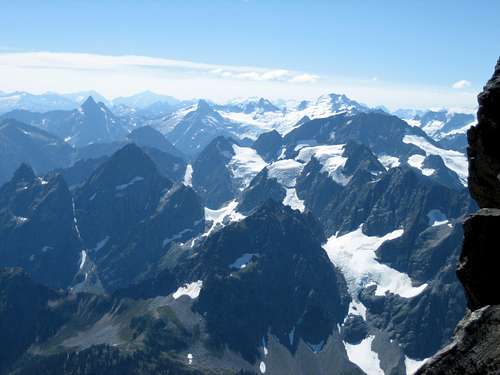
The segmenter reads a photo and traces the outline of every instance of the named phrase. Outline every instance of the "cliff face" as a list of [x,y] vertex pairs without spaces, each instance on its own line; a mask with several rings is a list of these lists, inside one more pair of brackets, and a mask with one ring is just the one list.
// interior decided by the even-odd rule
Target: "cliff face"
[[497,266],[500,262],[500,247],[498,243],[498,232],[500,228],[500,58],[492,76],[479,96],[478,123],[468,131],[469,191],[481,209],[465,221],[464,228],[464,242],[457,274],[465,290],[470,311],[458,326],[453,342],[441,351],[416,373],[421,374],[500,374],[500,289],[498,285]]

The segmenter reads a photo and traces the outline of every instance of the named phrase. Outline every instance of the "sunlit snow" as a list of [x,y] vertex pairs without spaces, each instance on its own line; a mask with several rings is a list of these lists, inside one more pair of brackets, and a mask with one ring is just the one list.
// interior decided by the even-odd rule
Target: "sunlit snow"
[[405,356],[405,362],[406,374],[409,375],[413,375],[428,359],[428,358],[421,360],[415,360]]
[[82,269],[85,264],[87,256],[87,254],[85,250],[82,250],[81,253],[81,259],[79,267],[79,269]]
[[266,366],[264,362],[262,361],[261,360],[259,367],[261,373],[264,374],[266,371]]
[[305,206],[304,201],[299,198],[298,196],[295,188],[287,188],[286,191],[286,195],[282,202],[284,206],[285,205],[288,206],[295,210],[299,210],[300,212],[304,212],[305,208]]
[[187,296],[191,298],[192,299],[196,299],[199,295],[203,284],[202,280],[199,280],[194,282],[188,283],[183,286],[178,288],[176,292],[172,295],[174,299],[178,299],[182,296]]
[[400,161],[399,158],[393,156],[387,155],[382,155],[378,157],[379,162],[388,170],[388,169],[397,167],[400,165]]
[[435,170],[430,168],[424,168],[423,165],[424,162],[426,157],[422,155],[416,154],[409,156],[407,163],[411,166],[415,168],[419,169],[424,176],[431,176],[434,172],[435,174]]
[[331,236],[328,240],[324,247],[331,261],[342,271],[347,282],[350,293],[353,298],[357,298],[358,292],[367,286],[373,284],[377,286],[375,293],[377,295],[384,295],[387,291],[409,299],[419,294],[426,288],[427,284],[424,284],[418,287],[413,287],[412,282],[409,276],[377,261],[376,250],[386,241],[401,237],[404,231],[400,228],[381,237],[365,235],[362,231],[362,225],[357,230],[341,236]]
[[344,186],[349,182],[349,177],[343,174],[342,170],[347,160],[348,159],[342,156],[345,144],[339,144],[337,145],[329,145],[306,147],[301,148],[297,157],[297,160],[307,163],[314,156],[323,166],[321,171],[327,172],[330,177],[336,182]]
[[283,159],[285,160],[280,160],[273,163],[268,167],[268,174],[269,178],[276,178],[279,183],[286,189],[286,195],[282,203],[300,211],[303,212],[305,208],[303,201],[298,198],[295,187],[297,178],[304,168],[304,164],[292,159]]
[[267,164],[253,148],[247,147],[241,147],[237,145],[233,145],[234,154],[231,159],[228,165],[238,185],[240,190],[242,190],[249,185],[250,182]]
[[362,369],[366,374],[371,375],[384,375],[384,373],[380,366],[380,361],[377,353],[373,352],[371,347],[375,336],[368,336],[357,345],[353,345],[346,342],[344,343],[349,360],[354,363]]
[[204,236],[209,236],[217,227],[225,225],[230,222],[238,221],[243,219],[246,217],[235,210],[238,204],[237,200],[233,200],[225,206],[221,208],[216,210],[205,207],[204,211],[205,213],[205,220],[212,222],[211,226]]

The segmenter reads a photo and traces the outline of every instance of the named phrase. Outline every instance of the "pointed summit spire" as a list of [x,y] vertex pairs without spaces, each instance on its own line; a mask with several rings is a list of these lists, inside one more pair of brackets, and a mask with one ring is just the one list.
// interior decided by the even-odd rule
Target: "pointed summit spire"
[[210,105],[205,100],[201,99],[198,102],[197,110],[203,112],[208,112],[210,109]]
[[83,110],[87,112],[87,111],[92,110],[98,106],[92,96],[90,96],[82,103],[81,107]]

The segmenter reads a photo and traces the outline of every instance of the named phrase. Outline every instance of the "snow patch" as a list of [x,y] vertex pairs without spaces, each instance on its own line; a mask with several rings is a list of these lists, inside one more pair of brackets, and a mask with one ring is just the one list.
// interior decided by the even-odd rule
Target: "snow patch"
[[20,216],[16,216],[15,219],[17,224],[22,224],[28,221],[28,218]]
[[259,367],[260,372],[263,374],[266,372],[266,366],[264,362],[262,361],[261,360]]
[[81,261],[79,267],[80,271],[82,269],[85,264],[87,258],[87,254],[85,250],[82,250],[81,253]]
[[405,362],[406,374],[409,375],[413,375],[428,359],[428,358],[421,360],[415,360],[405,356]]
[[446,224],[448,223],[448,219],[444,213],[438,209],[433,209],[428,212],[427,216],[429,220],[429,225],[432,226],[437,226],[441,225]]
[[276,178],[279,183],[283,186],[289,188],[295,187],[296,179],[300,174],[304,168],[304,164],[292,159],[284,159],[275,162],[271,164],[268,168],[268,174],[269,178]]
[[208,236],[219,226],[224,226],[229,222],[233,222],[241,220],[245,218],[245,216],[235,210],[238,204],[237,200],[233,200],[223,207],[215,210],[204,207],[205,219],[206,221],[210,221],[212,223],[210,229],[202,236]]
[[384,373],[380,366],[380,361],[377,353],[372,350],[372,343],[375,337],[376,336],[369,336],[356,345],[353,345],[348,343],[344,343],[347,354],[350,361],[360,367],[366,374],[373,375],[384,375]]
[[237,259],[231,264],[229,266],[230,268],[237,269],[242,269],[246,268],[247,264],[251,261],[253,257],[259,255],[254,253],[253,254],[247,253],[245,253]]
[[393,168],[400,166],[400,162],[399,158],[393,156],[387,155],[382,155],[378,157],[379,162],[384,166],[387,170]]
[[114,188],[118,191],[121,191],[126,189],[130,186],[134,184],[143,180],[144,180],[144,178],[140,176],[137,176],[135,177],[127,183],[119,185],[118,185]]
[[431,176],[435,171],[434,169],[426,168],[422,167],[426,157],[422,155],[416,154],[412,155],[408,159],[407,163],[411,166],[415,168],[419,169],[424,176]]
[[192,186],[192,179],[193,169],[191,164],[186,165],[186,169],[184,177],[183,182],[185,186]]
[[191,298],[192,299],[196,299],[199,295],[203,284],[202,280],[199,280],[194,282],[185,284],[181,288],[180,286],[174,294],[173,292],[173,298],[176,299],[180,298],[182,296],[187,296]]
[[426,288],[427,284],[424,284],[418,287],[413,287],[412,282],[409,276],[377,261],[376,251],[385,241],[394,239],[403,235],[404,231],[400,228],[381,237],[365,235],[362,230],[362,225],[357,230],[341,236],[332,235],[323,247],[330,259],[342,272],[346,279],[351,296],[356,300],[360,290],[370,285],[376,284],[375,295],[381,296],[388,292],[393,293],[405,298],[410,298],[419,294]]
[[287,188],[286,191],[286,195],[282,203],[285,205],[290,207],[295,210],[299,210],[300,212],[304,212],[305,208],[305,206],[304,201],[299,198],[298,196],[295,188]]
[[[360,302],[354,299],[350,302],[348,310],[348,315],[350,315],[361,316],[366,322],[366,316],[367,310],[365,306]],[[347,320],[347,315],[344,321]]]
[[428,155],[436,155],[441,157],[446,167],[455,172],[459,177],[463,185],[467,187],[468,165],[467,157],[463,153],[456,151],[442,149],[433,145],[424,138],[420,136],[410,135],[404,135],[403,142],[407,144],[412,144],[420,148]]

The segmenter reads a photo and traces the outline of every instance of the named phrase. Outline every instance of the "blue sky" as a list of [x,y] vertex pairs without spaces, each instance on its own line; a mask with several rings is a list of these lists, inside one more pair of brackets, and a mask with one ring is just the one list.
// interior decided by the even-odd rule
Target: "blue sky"
[[[329,91],[342,92],[373,105],[429,107],[434,106],[475,106],[475,96],[490,75],[500,52],[500,0],[383,1],[367,0],[324,1],[224,0],[213,1],[177,0],[59,1],[13,1],[2,4],[2,16],[0,20],[0,71],[7,80],[0,83],[0,90],[24,89],[37,92],[46,90],[65,91],[95,88],[111,96],[149,89],[183,97],[211,97],[221,100],[234,96],[309,97]],[[188,64],[150,64],[122,63],[113,71],[116,61],[105,60],[113,74],[81,63],[81,53],[86,53],[84,61],[101,56],[115,57],[127,55],[160,58],[197,64],[194,69]],[[28,52],[53,52],[49,59],[45,56],[34,66],[25,66],[36,59]],[[7,63],[1,56],[10,55]]]

